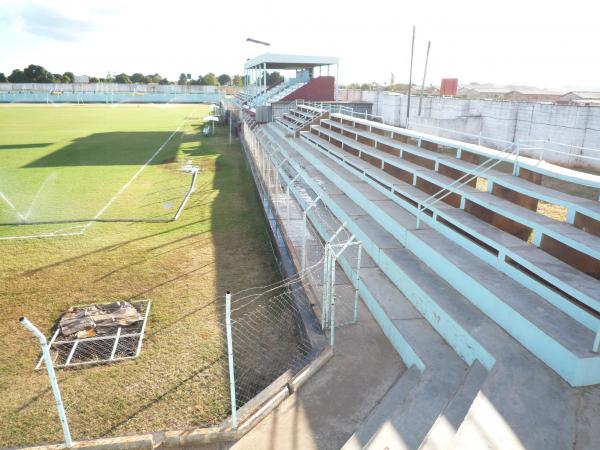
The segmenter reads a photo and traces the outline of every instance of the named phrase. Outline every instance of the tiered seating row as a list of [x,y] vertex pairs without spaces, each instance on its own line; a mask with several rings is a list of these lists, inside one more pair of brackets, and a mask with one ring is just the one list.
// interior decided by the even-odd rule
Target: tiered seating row
[[[600,295],[597,291],[597,281],[544,253],[476,218],[459,208],[466,203],[466,194],[478,201],[480,193],[470,186],[466,186],[457,193],[452,193],[447,197],[449,205],[445,205],[440,202],[428,207],[423,216],[424,221],[467,248],[479,257],[502,270],[539,294],[577,320],[595,331],[599,324],[596,312],[600,306]],[[332,137],[319,127],[312,127],[313,133],[300,133],[303,138],[364,175],[369,183],[415,214],[419,204],[429,197],[427,189],[436,191],[451,184],[453,180],[405,161],[395,161],[388,155],[342,136]],[[332,143],[337,140],[342,149]],[[564,282],[565,274],[569,282]]]
[[[574,385],[589,384],[599,377],[595,373],[600,360],[591,350],[594,333],[548,303],[543,299],[485,263],[478,262],[465,250],[437,231],[428,227],[418,230],[414,228],[414,217],[368,181],[368,176],[359,173],[337,158],[323,152],[303,140],[281,138],[280,140],[289,144],[297,155],[287,158],[314,179],[311,187],[325,199],[337,198],[337,192],[342,192],[368,214],[360,217],[349,217],[343,213],[344,206],[336,201],[329,207],[363,243],[365,249],[383,271],[411,300],[420,311],[468,363],[474,356],[490,369],[494,362],[481,344],[466,335],[463,326],[470,327],[478,335],[481,331],[481,320],[464,316],[467,310],[457,298],[449,299],[455,289],[514,337],[533,353]],[[434,294],[445,304],[441,309],[433,304],[429,310],[428,295],[422,290],[428,290],[433,279],[421,271],[430,269],[448,283]],[[430,268],[425,269],[403,255],[409,252],[423,261]],[[388,233],[401,243],[402,249],[390,248],[386,237]],[[485,333],[480,338],[492,347],[503,346]],[[394,303],[394,298],[378,297],[379,304]],[[463,325],[447,322],[449,316],[455,316]],[[411,275],[401,273],[409,270]]]
[[[600,217],[600,206],[597,202],[581,199],[530,183],[519,178],[494,171],[489,171],[484,176],[488,176],[488,189],[494,196],[477,195],[476,199],[468,198],[469,202],[460,206],[473,214],[518,237],[527,239],[532,231],[535,244],[554,256],[595,277],[600,277],[600,240],[594,231],[594,227],[573,227],[530,211],[536,209],[538,198],[534,197],[538,186],[544,199],[560,204],[566,204],[570,208],[569,215],[576,222],[578,217],[586,217],[588,224],[597,220],[591,217]],[[322,121],[322,127],[331,129],[334,135],[327,130],[318,130],[339,146],[343,140],[346,145],[354,146],[367,152],[374,150],[378,153],[391,155],[389,159],[406,161],[436,172],[448,178],[468,180],[466,174],[477,173],[478,168],[472,164],[433,151],[408,144],[401,143],[389,138],[336,123],[335,119]],[[429,193],[433,194],[447,186],[429,187]],[[474,188],[478,177],[474,176],[468,185]],[[501,199],[512,200],[518,207],[513,207]],[[480,203],[484,209],[473,207],[472,203]],[[519,193],[517,189],[526,190],[530,195]],[[453,194],[448,196],[449,201],[453,198]],[[450,187],[460,184],[455,182]]]
[[512,154],[513,149],[507,151],[497,150],[482,146],[463,142],[416,131],[383,124],[342,114],[333,114],[332,118],[346,124],[401,140],[411,139],[417,142],[419,146],[432,147],[441,146],[454,149],[458,159],[464,153],[472,157],[503,159],[514,165],[515,173],[525,172],[523,176],[530,179],[541,180],[541,176],[546,176],[589,187],[600,189],[600,176],[567,168],[544,161],[520,155]]
[[421,146],[411,145],[403,135],[396,135],[392,138],[375,132],[376,128],[369,132],[360,124],[353,126],[343,125],[339,117],[332,116],[332,120],[322,121],[321,125],[328,128],[334,128],[340,133],[394,155],[401,156],[405,153],[410,154],[403,157],[426,167],[431,168],[450,177],[458,179],[466,174],[475,174],[479,177],[486,179],[488,192],[536,211],[539,200],[564,207],[567,211],[567,222],[590,233],[600,236],[600,204],[595,201],[574,196],[552,189],[547,188],[533,182],[501,172],[495,169],[489,169],[483,174],[477,174],[482,171],[477,165],[463,159],[469,156],[465,153],[460,155],[463,158],[453,157],[430,150],[428,148],[438,148],[425,141],[421,141]]

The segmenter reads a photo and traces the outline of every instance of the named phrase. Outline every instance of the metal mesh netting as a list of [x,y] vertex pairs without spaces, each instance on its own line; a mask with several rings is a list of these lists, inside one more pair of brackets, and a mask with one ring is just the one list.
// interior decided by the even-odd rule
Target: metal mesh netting
[[[335,186],[327,182],[318,174],[312,173],[312,179],[318,186],[311,187],[307,180],[309,176],[299,162],[294,160],[294,156],[286,154],[281,147],[259,127],[254,129],[246,124],[245,133],[248,148],[255,166],[255,172],[266,197],[273,199],[273,208],[301,265],[308,266],[324,259],[326,246],[330,246],[338,254],[335,274],[336,296],[336,327],[357,321],[357,299],[356,289],[357,269],[361,256],[360,245],[348,229],[325,204],[315,189],[330,194],[335,194],[340,192]],[[320,270],[311,270],[309,287],[313,294],[313,300],[316,304],[318,314],[322,317],[327,305],[328,292],[324,289],[325,265],[321,264]],[[328,328],[327,323],[322,319],[322,328]],[[346,271],[342,270],[341,265],[345,265]],[[346,273],[352,273],[351,280]]]
[[[143,341],[143,334],[150,309],[150,301],[139,301],[130,304],[139,314],[140,320],[128,326],[121,327],[117,325],[109,327],[103,327],[102,332],[96,333],[96,327],[92,328],[92,335],[88,337],[79,337],[75,334],[66,336],[60,331],[62,327],[58,326],[49,344],[54,366],[56,368],[81,366],[86,365],[108,363],[137,357],[140,353]],[[36,365],[36,369],[40,368],[43,362],[41,357]]]
[[[162,429],[184,429],[193,426],[212,426],[223,422],[230,416],[229,373],[226,342],[225,297],[220,297],[183,314],[180,320],[188,324],[191,333],[182,333],[182,327],[156,329],[150,317],[142,351],[138,359],[83,368],[79,367],[62,369],[56,371],[73,439],[91,438],[156,431]],[[240,408],[282,375],[297,373],[316,353],[302,320],[303,309],[309,307],[302,294],[304,281],[315,268],[311,267],[305,272],[272,285],[254,288],[233,294],[231,319],[235,380],[236,408]],[[88,348],[80,342],[83,358],[103,351],[110,354],[115,340]],[[137,344],[128,342],[125,337],[120,345]],[[68,357],[68,352],[63,352],[61,357]]]

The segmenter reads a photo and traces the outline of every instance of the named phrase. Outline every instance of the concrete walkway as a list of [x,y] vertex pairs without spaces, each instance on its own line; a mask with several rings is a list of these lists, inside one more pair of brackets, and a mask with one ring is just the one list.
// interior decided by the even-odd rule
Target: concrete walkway
[[363,420],[376,405],[395,381],[405,370],[403,363],[367,309],[361,304],[359,323],[336,329],[336,344],[334,357],[295,394],[289,398],[251,431],[233,446],[233,450],[338,450],[352,434]]

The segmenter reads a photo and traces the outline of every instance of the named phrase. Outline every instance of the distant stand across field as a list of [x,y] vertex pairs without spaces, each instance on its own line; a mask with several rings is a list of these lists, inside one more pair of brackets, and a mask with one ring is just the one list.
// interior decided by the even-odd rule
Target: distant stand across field
[[219,93],[139,93],[117,92],[63,92],[59,93],[37,92],[0,92],[0,103],[46,103],[50,104],[67,103],[85,104],[90,103],[120,104],[125,103],[218,103],[222,100],[223,95]]

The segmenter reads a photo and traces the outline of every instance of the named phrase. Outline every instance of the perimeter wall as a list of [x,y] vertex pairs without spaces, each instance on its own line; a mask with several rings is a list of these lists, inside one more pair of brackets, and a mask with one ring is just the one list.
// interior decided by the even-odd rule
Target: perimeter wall
[[[549,152],[544,153],[545,160],[567,165],[584,167],[600,170],[600,152],[594,152],[588,149],[600,149],[600,107],[588,106],[573,106],[539,103],[475,100],[435,97],[424,97],[422,101],[421,115],[418,114],[419,97],[411,96],[410,127],[419,130],[462,140],[472,140],[450,132],[434,131],[424,126],[434,126],[510,142],[551,141],[545,147],[551,147],[556,143],[566,144],[574,147],[561,147],[561,151],[571,153],[566,155]],[[373,102],[373,114],[382,116],[387,124],[406,127],[407,96],[403,94],[376,91],[340,90],[340,100]],[[590,156],[598,159],[581,159],[581,155]]]

